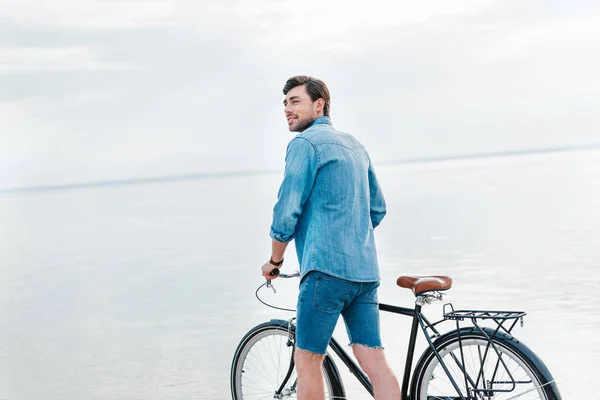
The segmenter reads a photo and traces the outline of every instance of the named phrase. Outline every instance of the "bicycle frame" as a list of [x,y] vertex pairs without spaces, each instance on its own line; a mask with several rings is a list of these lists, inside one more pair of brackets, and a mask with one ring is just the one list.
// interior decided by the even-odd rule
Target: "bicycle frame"
[[[382,311],[413,317],[408,349],[401,391],[402,399],[408,399],[407,395],[411,372],[417,333],[419,325],[419,317],[424,318],[421,314],[421,305],[416,305],[414,309],[396,306],[380,303],[378,308]],[[349,369],[350,371],[370,394],[374,396],[374,392],[371,383],[366,375],[344,350],[340,344],[332,337],[330,341],[329,346],[332,350],[342,361]],[[427,320],[428,325],[430,325]]]

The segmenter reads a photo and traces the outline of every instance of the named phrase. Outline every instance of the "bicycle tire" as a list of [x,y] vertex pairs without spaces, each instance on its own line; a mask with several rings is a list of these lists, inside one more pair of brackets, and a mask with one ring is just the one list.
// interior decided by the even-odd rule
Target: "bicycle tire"
[[[249,331],[241,340],[234,354],[231,368],[230,385],[233,400],[248,400],[262,398],[274,398],[289,368],[292,352],[295,347],[289,343],[288,321],[278,320],[273,320],[258,325]],[[327,399],[345,399],[345,393],[339,372],[330,356],[326,354],[323,364],[323,373]],[[295,385],[295,368],[279,399],[296,399]],[[256,355],[260,350],[264,353],[268,366],[262,363],[263,359]],[[290,328],[293,340],[296,327],[292,324]],[[274,397],[265,397],[269,395]]]
[[[473,327],[450,332],[437,339],[434,346],[444,361],[465,399],[522,400],[536,399],[551,400],[561,400],[562,398],[552,375],[537,355],[521,342],[510,335],[498,332],[493,336],[493,330],[483,328],[487,335],[493,339],[494,346],[490,346],[487,338],[477,329]],[[421,357],[414,371],[411,386],[411,400],[424,400],[435,399],[452,400],[461,398],[451,383],[432,349],[428,348]],[[461,365],[470,377],[470,382],[462,371]]]

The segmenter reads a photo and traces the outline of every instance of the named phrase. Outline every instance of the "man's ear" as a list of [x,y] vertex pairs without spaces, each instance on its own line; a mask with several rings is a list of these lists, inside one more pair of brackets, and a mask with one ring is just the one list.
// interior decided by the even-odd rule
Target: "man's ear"
[[318,98],[315,103],[316,107],[316,112],[324,111],[325,100],[322,98]]

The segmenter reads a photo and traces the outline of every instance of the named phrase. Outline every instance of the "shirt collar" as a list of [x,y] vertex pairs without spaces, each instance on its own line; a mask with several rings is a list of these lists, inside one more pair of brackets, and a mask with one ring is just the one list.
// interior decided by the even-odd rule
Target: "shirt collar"
[[330,120],[328,116],[322,116],[313,121],[314,122],[310,125],[312,126],[320,124],[325,124],[332,125]]

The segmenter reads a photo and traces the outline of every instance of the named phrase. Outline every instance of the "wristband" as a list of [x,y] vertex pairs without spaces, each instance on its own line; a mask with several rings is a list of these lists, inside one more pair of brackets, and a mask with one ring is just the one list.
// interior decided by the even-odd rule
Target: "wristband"
[[283,263],[284,259],[282,257],[281,261],[277,262],[275,262],[272,258],[272,256],[269,261],[269,263],[277,267],[280,267]]

